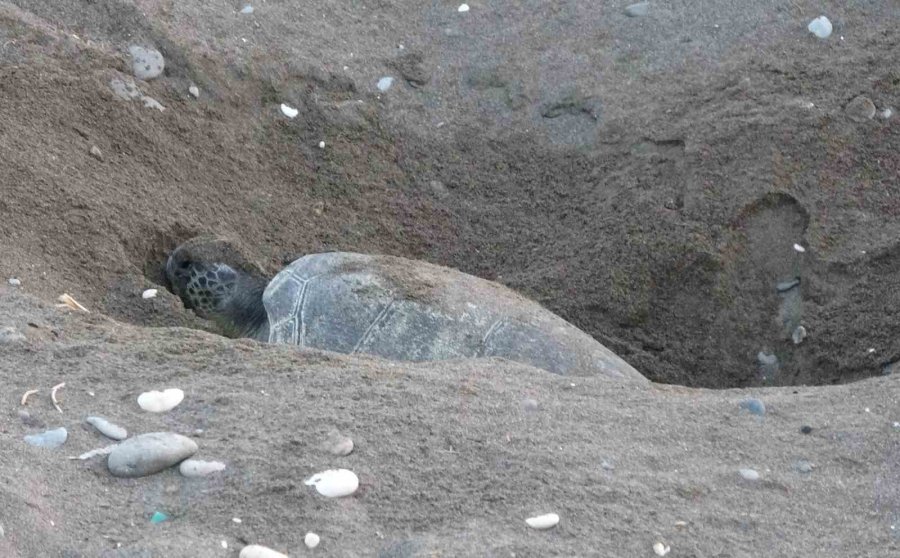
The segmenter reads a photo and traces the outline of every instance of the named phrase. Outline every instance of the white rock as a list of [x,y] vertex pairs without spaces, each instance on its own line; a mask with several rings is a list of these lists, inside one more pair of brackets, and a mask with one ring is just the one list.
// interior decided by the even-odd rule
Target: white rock
[[207,461],[192,459],[187,459],[179,464],[179,470],[182,475],[186,477],[202,477],[225,470],[226,466],[224,463],[216,461]]
[[457,10],[459,13],[463,13],[467,12],[471,9],[470,8],[467,4],[464,3],[460,5],[459,6]]
[[147,80],[156,78],[163,72],[165,65],[163,57],[159,51],[135,45],[129,46],[129,52],[132,57],[132,69],[134,74],[138,79]]
[[241,14],[251,14],[255,11],[254,10],[253,6],[248,4],[243,7],[240,11]]
[[193,84],[189,86],[188,90],[191,95],[196,98],[200,98],[199,97],[200,92],[199,89],[196,85]]
[[893,114],[893,109],[889,107],[883,110],[880,114],[880,116],[884,119],[890,119]]
[[289,118],[294,119],[299,113],[298,109],[292,107],[286,104],[282,103],[280,108],[283,114]]
[[824,16],[819,16],[819,17],[811,21],[808,26],[809,31],[819,38],[824,39],[829,37],[833,30],[832,24],[828,18]]
[[352,439],[343,435],[336,431],[332,431],[326,438],[322,445],[323,449],[334,455],[343,457],[350,454],[354,448],[354,443]]
[[143,410],[156,413],[165,412],[172,409],[182,402],[184,398],[184,393],[181,389],[175,388],[171,388],[163,391],[151,391],[143,393],[137,399],[139,405]]
[[559,516],[554,513],[549,513],[543,515],[532,517],[525,520],[528,525],[532,528],[540,530],[548,529],[556,526],[559,522]]
[[304,542],[308,548],[313,549],[317,547],[320,542],[320,538],[316,533],[309,532],[305,535]]
[[114,424],[102,417],[95,416],[91,416],[86,419],[86,423],[90,424],[106,437],[119,441],[124,440],[127,436],[127,430],[124,428]]
[[145,108],[154,108],[160,111],[164,111],[165,107],[158,102],[158,101],[151,97],[144,95],[141,99]]
[[379,91],[384,92],[391,88],[392,85],[395,78],[388,76],[380,78],[377,83],[377,87]]
[[20,279],[16,278],[9,278],[8,280],[8,284],[12,286],[19,286],[22,284],[21,283]]
[[668,546],[661,542],[656,542],[653,546],[654,553],[658,556],[666,556],[670,551],[672,547]]
[[629,17],[639,17],[646,16],[649,12],[650,2],[641,2],[639,3],[631,4],[625,8],[625,14]]
[[360,484],[356,474],[346,469],[334,469],[315,474],[303,482],[309,486],[314,486],[321,495],[334,498],[348,496],[354,493]]
[[801,245],[796,243],[793,246],[794,250],[798,252],[799,253],[803,253],[807,250]]
[[805,339],[807,335],[807,331],[804,326],[800,325],[793,331],[792,336],[792,340],[795,345],[799,345]]
[[325,141],[321,141],[318,143],[318,147],[321,149],[325,149],[326,146]]
[[142,292],[142,298],[145,299],[149,299],[154,298],[158,295],[158,290],[156,289],[147,289]]
[[258,545],[248,545],[243,548],[239,554],[239,558],[288,558],[288,556],[264,546]]
[[756,470],[747,468],[749,469],[740,469],[739,473],[740,473],[741,477],[749,481],[756,481],[760,479],[760,474]]

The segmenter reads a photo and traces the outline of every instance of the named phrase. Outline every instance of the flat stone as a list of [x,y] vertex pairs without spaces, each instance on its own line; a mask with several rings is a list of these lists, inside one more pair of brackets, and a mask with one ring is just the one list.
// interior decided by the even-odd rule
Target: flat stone
[[114,440],[124,440],[127,436],[127,430],[110,422],[105,418],[97,416],[91,416],[86,419],[86,423],[90,424],[105,436]]
[[7,344],[15,344],[23,342],[26,340],[25,335],[20,332],[14,327],[10,326],[0,328],[0,345]]
[[794,463],[793,468],[798,472],[802,474],[807,474],[813,472],[813,465],[809,461],[804,459],[800,459]]
[[94,145],[89,150],[90,155],[97,159],[97,160],[101,160],[103,159],[103,155],[101,150],[100,150],[98,146]]
[[191,459],[187,459],[179,464],[179,470],[182,475],[190,478],[203,477],[225,470],[227,464],[216,461],[207,461]]
[[746,468],[744,469],[740,469],[739,473],[743,479],[750,481],[756,481],[760,479],[760,475],[757,471],[753,469]]
[[145,80],[153,79],[162,74],[165,66],[164,58],[160,52],[154,49],[145,48],[137,45],[133,45],[129,47],[129,52],[132,57],[132,70],[134,74],[138,79]]
[[200,92],[199,89],[196,85],[193,84],[189,86],[188,90],[191,95],[196,98],[200,98],[199,97]]
[[9,278],[7,283],[11,286],[21,286],[21,282],[20,279],[16,278]]
[[752,414],[759,416],[763,416],[766,412],[766,408],[764,403],[760,400],[755,398],[749,398],[742,400],[739,404],[739,408],[746,410]]
[[56,429],[46,431],[40,434],[30,435],[24,436],[25,442],[33,446],[53,449],[61,446],[67,441],[67,433],[66,429],[61,427]]
[[198,445],[192,440],[179,434],[163,432],[157,432],[136,436],[121,443],[110,453],[107,464],[110,471],[114,476],[130,478],[146,476],[156,473],[175,465],[188,458],[198,451]]
[[637,17],[646,16],[649,12],[650,2],[641,2],[639,3],[631,4],[625,8],[624,13],[629,17]]
[[876,108],[873,102],[867,97],[859,95],[849,102],[845,108],[847,114],[853,121],[862,122],[868,120],[873,119],[876,113]]
[[239,558],[288,558],[288,556],[284,554],[260,545],[248,545],[243,548],[239,554]]

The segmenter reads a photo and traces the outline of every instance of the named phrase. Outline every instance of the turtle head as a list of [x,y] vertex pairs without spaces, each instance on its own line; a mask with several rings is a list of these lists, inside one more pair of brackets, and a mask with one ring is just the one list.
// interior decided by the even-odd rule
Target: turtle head
[[237,337],[252,337],[264,340],[268,338],[267,316],[262,301],[262,295],[268,280],[259,273],[252,270],[250,265],[225,241],[220,239],[198,238],[184,243],[171,253],[166,264],[166,275],[173,292],[181,298],[186,307],[193,309],[200,317],[214,321],[229,335]]

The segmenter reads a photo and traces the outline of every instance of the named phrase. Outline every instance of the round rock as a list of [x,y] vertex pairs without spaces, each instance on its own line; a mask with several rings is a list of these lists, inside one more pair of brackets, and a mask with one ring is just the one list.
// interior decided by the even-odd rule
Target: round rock
[[175,465],[193,455],[198,450],[198,446],[193,440],[178,434],[161,432],[140,435],[120,443],[109,455],[107,464],[110,471],[114,476],[131,478],[145,476],[153,474]]
[[86,419],[86,423],[90,424],[105,436],[114,440],[124,440],[127,436],[127,430],[124,428],[114,424],[102,417],[92,416]]
[[138,79],[147,80],[156,78],[163,72],[165,65],[163,56],[159,51],[135,45],[129,46],[129,52],[132,57],[132,69],[134,74]]
[[847,115],[854,121],[860,122],[873,119],[876,113],[876,108],[873,102],[867,97],[860,95],[849,102],[845,108]]

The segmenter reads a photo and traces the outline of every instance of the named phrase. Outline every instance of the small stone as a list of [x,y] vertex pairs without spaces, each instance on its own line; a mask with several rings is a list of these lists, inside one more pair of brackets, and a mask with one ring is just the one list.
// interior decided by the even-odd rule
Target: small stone
[[321,141],[318,143],[318,147],[321,149],[325,149],[326,146],[325,141]]
[[157,297],[158,293],[158,289],[147,289],[142,292],[142,298],[146,300],[147,299],[151,299]]
[[807,425],[803,425],[800,430],[802,434],[808,435],[809,434],[813,431],[812,427]]
[[32,446],[53,449],[61,446],[67,441],[67,432],[65,428],[61,427],[56,429],[46,431],[40,434],[24,436],[24,441]]
[[218,461],[206,461],[191,459],[187,459],[179,464],[179,470],[182,475],[189,478],[204,477],[226,469],[226,464]]
[[794,463],[793,468],[798,472],[802,474],[807,474],[812,472],[814,466],[808,461],[804,459],[800,459]]
[[153,108],[158,110],[162,112],[166,108],[158,102],[158,101],[151,97],[145,95],[140,98],[145,108]]
[[756,481],[760,479],[760,474],[756,470],[747,468],[745,469],[740,469],[739,473],[742,478],[749,481]]
[[162,74],[165,65],[163,56],[160,52],[154,49],[145,48],[137,45],[133,45],[129,47],[129,52],[132,57],[132,69],[134,74],[138,79],[145,80],[153,79]]
[[320,537],[316,533],[308,532],[305,536],[304,541],[305,545],[310,549],[316,548],[320,543]]
[[833,27],[829,19],[823,15],[816,18],[808,24],[808,31],[810,32],[820,39],[824,39],[829,37],[833,31]]
[[182,402],[184,398],[184,392],[176,388],[171,388],[163,391],[151,391],[140,394],[137,400],[138,404],[143,410],[156,413],[166,412],[172,409]]
[[853,121],[862,122],[868,120],[873,119],[876,113],[876,108],[873,102],[867,97],[860,95],[850,101],[845,108],[847,114]]
[[343,457],[348,455],[354,450],[354,443],[351,438],[345,436],[336,431],[332,431],[326,438],[323,447],[326,451],[334,455]]
[[525,520],[527,525],[533,529],[542,530],[549,529],[557,525],[560,519],[558,515],[554,513],[549,513],[543,515],[532,517]]
[[254,9],[253,6],[248,4],[243,7],[240,11],[241,15],[242,14],[248,15],[254,13]]
[[97,448],[81,454],[76,457],[70,457],[69,459],[87,460],[98,456],[105,455],[109,455],[112,451],[118,444],[112,444],[101,448]]
[[289,118],[293,119],[299,114],[299,110],[290,106],[286,104],[282,103],[280,107],[283,114]]
[[880,114],[880,116],[884,119],[890,119],[892,116],[894,112],[892,108],[888,107],[883,110]]
[[742,400],[739,404],[740,408],[748,411],[752,414],[759,416],[763,416],[766,412],[766,408],[764,403],[760,400],[755,398],[749,398]]
[[379,79],[377,83],[377,87],[379,91],[384,92],[390,89],[393,83],[394,79],[395,78],[388,76]]
[[0,345],[6,344],[10,344],[10,345],[24,342],[26,339],[25,335],[21,333],[14,327],[10,326],[0,328]]
[[241,524],[242,522],[242,520],[241,519],[237,517],[233,517],[232,519],[233,523],[237,524]]
[[334,498],[348,496],[352,494],[357,490],[359,483],[357,475],[351,471],[344,469],[336,469],[321,472],[305,480],[303,483],[309,486],[314,486],[319,493],[324,496]]
[[601,462],[601,467],[605,470],[611,471],[615,469],[615,466],[611,463],[605,460]]
[[243,548],[239,554],[239,558],[288,558],[288,556],[264,546],[258,545],[248,545]]
[[153,474],[175,465],[196,453],[198,446],[193,440],[179,434],[164,432],[157,432],[136,436],[117,445],[108,456],[107,467],[114,476],[131,478],[145,476]]
[[114,440],[124,440],[127,436],[127,430],[110,422],[106,418],[95,416],[91,416],[86,419],[86,423],[90,424],[105,436]]
[[151,524],[157,524],[165,521],[169,519],[169,516],[161,512],[157,511],[153,513],[150,519]]
[[89,152],[91,156],[98,160],[102,160],[103,159],[103,155],[101,150],[100,150],[98,146],[94,145],[90,148]]
[[799,253],[803,253],[807,250],[801,245],[797,243],[796,243],[794,244],[793,245],[793,249]]
[[199,98],[200,93],[199,88],[195,85],[193,84],[189,86],[188,90],[189,94],[193,96],[195,98]]
[[671,547],[661,542],[656,542],[653,546],[654,553],[658,556],[665,556],[671,551]]
[[114,94],[121,100],[130,101],[142,97],[142,94],[134,82],[129,79],[127,81],[122,79],[115,78],[110,81],[110,87]]
[[457,11],[460,13],[464,13],[469,12],[470,8],[468,4],[463,3],[458,6]]
[[523,409],[526,413],[534,413],[540,411],[540,405],[538,401],[531,398],[527,398],[522,401],[522,405]]
[[17,278],[9,278],[7,283],[11,286],[21,286],[21,280]]
[[800,325],[793,331],[792,336],[792,340],[795,345],[800,345],[807,336],[807,331],[804,326]]
[[624,13],[629,17],[637,17],[646,16],[649,12],[650,2],[641,2],[630,5],[626,7]]

